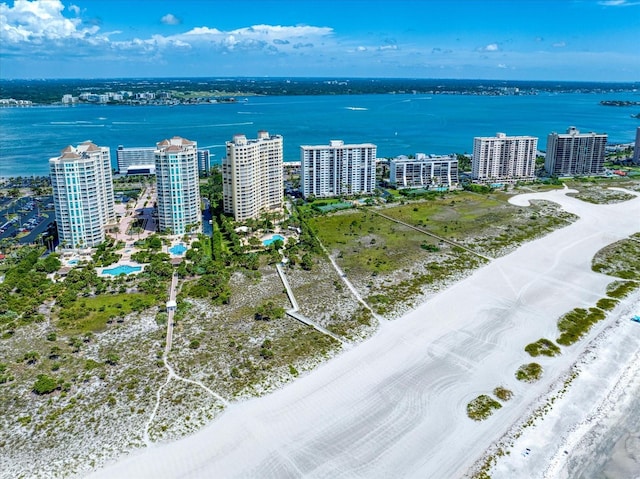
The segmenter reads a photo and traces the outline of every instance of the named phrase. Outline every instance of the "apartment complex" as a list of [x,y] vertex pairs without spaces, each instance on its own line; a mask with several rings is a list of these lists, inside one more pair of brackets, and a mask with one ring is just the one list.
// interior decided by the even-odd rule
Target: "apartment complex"
[[636,136],[635,140],[634,149],[633,163],[637,165],[640,165],[640,127],[638,127],[636,131]]
[[180,235],[187,233],[200,232],[202,228],[199,186],[197,143],[177,136],[159,142],[155,151],[155,161],[157,192],[157,207],[159,230],[164,231],[169,231],[173,234]]
[[332,140],[329,145],[309,146],[301,146],[301,166],[300,181],[302,194],[306,197],[313,196],[320,198],[344,195],[373,194],[375,188],[376,158],[377,146],[370,143],[344,145],[342,140]]
[[504,133],[497,133],[496,137],[475,137],[474,141],[472,161],[472,179],[479,182],[512,182],[524,180],[533,180],[535,176],[535,164],[538,138],[529,136],[508,136]]
[[58,233],[60,244],[63,248],[74,248],[95,247],[105,240],[106,227],[116,223],[109,147],[100,147],[90,142],[85,142],[75,147],[69,146],[62,150],[61,156],[49,160],[50,174]]
[[233,140],[226,142],[226,157],[222,162],[223,196],[224,212],[233,215],[236,221],[242,221],[252,218],[257,218],[263,211],[278,210],[282,207],[283,199],[283,139],[281,135],[271,135],[266,131],[259,131],[256,139],[249,139],[243,134],[234,135]]
[[607,141],[607,134],[582,133],[573,126],[568,129],[566,134],[551,133],[548,137],[545,164],[545,170],[552,176],[570,176],[596,174],[602,173],[604,169],[605,149]]
[[414,158],[410,158],[404,155],[402,155],[390,160],[390,183],[394,185],[398,188],[454,188],[459,184],[458,171],[458,161],[455,155],[446,156],[426,155],[422,153],[417,153]]
[[119,145],[116,151],[118,171],[121,174],[155,174],[155,147],[126,147]]

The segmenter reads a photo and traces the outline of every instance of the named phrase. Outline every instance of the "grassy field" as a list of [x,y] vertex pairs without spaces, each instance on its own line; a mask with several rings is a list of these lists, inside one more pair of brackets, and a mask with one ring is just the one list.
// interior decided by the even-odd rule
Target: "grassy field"
[[156,303],[156,299],[151,295],[139,293],[131,294],[117,294],[83,298],[72,306],[61,311],[56,325],[60,334],[65,335],[78,335],[105,330],[107,324],[119,321],[133,311],[143,311],[148,309]]

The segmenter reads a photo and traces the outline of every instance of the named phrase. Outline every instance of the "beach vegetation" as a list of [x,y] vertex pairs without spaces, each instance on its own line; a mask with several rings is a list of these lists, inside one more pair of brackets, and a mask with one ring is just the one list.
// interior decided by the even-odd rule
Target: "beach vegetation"
[[59,388],[58,381],[54,378],[45,374],[39,374],[36,381],[33,386],[33,390],[37,395],[41,395],[48,394],[54,391]]
[[592,261],[592,269],[597,272],[624,279],[637,281],[640,280],[640,241],[634,238],[628,238],[609,245],[603,248],[597,252]]
[[525,351],[529,353],[531,356],[536,357],[542,355],[552,357],[557,355],[561,353],[560,348],[554,343],[552,341],[545,338],[542,338],[537,341],[529,344],[525,347]]
[[467,413],[468,417],[476,421],[480,421],[488,418],[492,414],[494,410],[500,409],[502,406],[498,401],[487,395],[481,395],[476,398],[467,404]]
[[607,296],[617,299],[622,299],[628,296],[632,292],[640,287],[640,282],[634,281],[614,281],[607,286]]
[[508,401],[513,398],[513,393],[512,391],[501,386],[498,386],[493,390],[493,394],[499,399],[503,401]]
[[528,382],[530,383],[539,380],[542,375],[543,369],[541,365],[537,363],[530,363],[520,366],[516,372],[516,378],[521,381]]
[[602,309],[596,308],[590,308],[587,310],[583,308],[576,308],[561,317],[558,321],[558,328],[561,334],[557,339],[557,343],[566,346],[573,344],[589,331],[591,327],[599,321],[605,318],[606,314]]
[[618,300],[610,298],[602,298],[596,303],[596,307],[604,311],[609,311],[613,310],[618,303]]
[[279,319],[283,317],[285,312],[284,308],[278,306],[272,301],[266,301],[257,308],[254,316],[256,320],[268,321],[274,319]]

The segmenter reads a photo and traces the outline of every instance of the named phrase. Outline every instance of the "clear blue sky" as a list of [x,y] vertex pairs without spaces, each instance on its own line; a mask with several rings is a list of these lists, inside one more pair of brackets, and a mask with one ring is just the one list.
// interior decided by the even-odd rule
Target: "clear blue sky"
[[11,0],[0,3],[0,78],[72,78],[230,76],[283,77],[306,76],[337,77],[391,77],[625,81],[640,81],[640,0],[217,0]]

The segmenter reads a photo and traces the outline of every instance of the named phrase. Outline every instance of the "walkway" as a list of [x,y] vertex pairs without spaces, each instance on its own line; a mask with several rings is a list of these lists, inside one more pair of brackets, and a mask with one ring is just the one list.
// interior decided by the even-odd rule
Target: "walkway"
[[[175,311],[175,307],[167,307],[167,328],[165,345],[165,349],[163,355],[163,363],[169,374],[166,379],[156,392],[156,401],[152,412],[144,428],[143,435],[143,440],[147,447],[151,445],[149,430],[155,418],[159,408],[163,389],[174,379],[199,386],[216,399],[222,403],[225,407],[229,405],[228,401],[201,382],[182,377],[178,375],[168,361],[168,356],[172,347],[172,341]],[[169,290],[169,303],[175,304],[178,284],[178,275],[174,272]]]
[[276,268],[283,284],[285,287],[287,294],[292,305],[292,309],[287,310],[286,314],[306,325],[310,326],[322,333],[329,336],[338,341],[345,347],[349,347],[352,345],[340,337],[308,318],[298,312],[299,306],[284,272],[281,265],[277,263]]
[[467,247],[456,242],[442,237],[420,228],[384,214],[371,209],[369,209],[370,212],[389,220],[407,227],[446,243],[452,246],[458,247],[472,254],[490,262],[494,260],[495,258],[484,255],[477,252]]

